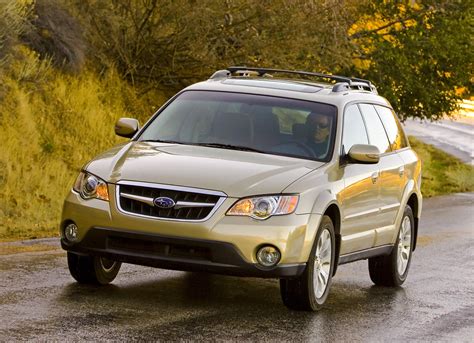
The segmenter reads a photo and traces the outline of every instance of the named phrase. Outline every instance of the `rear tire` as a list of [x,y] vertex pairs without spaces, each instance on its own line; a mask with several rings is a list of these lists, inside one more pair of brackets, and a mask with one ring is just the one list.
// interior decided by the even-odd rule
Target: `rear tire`
[[280,279],[280,291],[283,302],[289,309],[298,310],[315,311],[321,309],[327,298],[330,288],[334,269],[335,257],[335,240],[334,227],[331,218],[325,215],[322,219],[318,229],[309,259],[305,271],[300,277],[292,279]]
[[390,255],[384,256],[380,256],[369,258],[368,264],[370,277],[374,284],[381,286],[396,287],[403,284],[407,277],[411,261],[415,235],[414,230],[414,219],[411,207],[407,205],[405,208],[395,244]]
[[84,284],[89,284],[104,285],[108,284],[114,280],[120,269],[122,263],[114,261],[105,258],[96,256],[80,255],[69,252],[68,251],[67,256],[68,265],[70,273],[77,282]]

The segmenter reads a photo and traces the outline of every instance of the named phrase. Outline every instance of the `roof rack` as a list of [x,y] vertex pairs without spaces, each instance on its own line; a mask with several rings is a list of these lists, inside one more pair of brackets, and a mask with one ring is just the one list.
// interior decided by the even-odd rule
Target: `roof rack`
[[337,82],[332,89],[333,92],[340,92],[353,89],[370,91],[376,93],[378,93],[374,85],[368,80],[343,76],[328,74],[312,72],[288,70],[281,69],[263,68],[240,66],[232,66],[224,70],[216,71],[209,79],[219,79],[231,77],[234,74],[240,74],[240,76],[251,76],[253,73],[260,77],[266,76],[269,73],[281,73],[315,77],[333,80]]
[[372,84],[368,84],[365,82],[357,82],[351,81],[350,83],[344,82],[336,83],[332,89],[333,92],[341,92],[351,90],[351,89],[363,91],[369,91],[378,94],[376,87]]

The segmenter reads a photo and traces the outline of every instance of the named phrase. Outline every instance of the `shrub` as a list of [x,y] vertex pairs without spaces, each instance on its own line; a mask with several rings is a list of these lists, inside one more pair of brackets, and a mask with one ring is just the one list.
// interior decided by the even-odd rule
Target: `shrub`
[[33,13],[30,17],[30,21],[29,30],[23,33],[21,37],[24,42],[43,57],[50,57],[54,65],[69,71],[78,72],[84,64],[85,60],[85,53],[86,45],[82,35],[82,29],[74,17],[56,0],[37,0],[34,4]]

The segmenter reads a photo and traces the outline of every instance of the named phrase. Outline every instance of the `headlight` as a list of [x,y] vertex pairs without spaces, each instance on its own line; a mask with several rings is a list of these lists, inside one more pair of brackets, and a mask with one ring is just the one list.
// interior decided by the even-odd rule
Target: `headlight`
[[299,198],[297,195],[285,196],[276,196],[266,196],[251,198],[244,198],[235,203],[227,213],[227,215],[245,216],[249,216],[255,219],[263,220],[275,215],[280,215],[291,214],[296,208]]
[[80,194],[82,198],[87,199],[97,198],[98,199],[108,201],[109,199],[107,183],[103,180],[93,175],[83,171],[79,175],[75,182],[73,189]]

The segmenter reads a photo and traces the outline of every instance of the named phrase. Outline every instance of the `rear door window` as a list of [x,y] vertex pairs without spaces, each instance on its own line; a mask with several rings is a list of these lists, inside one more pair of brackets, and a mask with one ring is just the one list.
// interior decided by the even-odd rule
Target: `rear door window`
[[400,123],[396,117],[395,113],[389,108],[381,106],[375,105],[375,107],[381,119],[386,131],[392,150],[397,150],[402,149],[408,146],[407,140]]
[[387,135],[380,119],[373,105],[369,104],[359,104],[360,109],[365,123],[366,124],[369,141],[369,144],[374,145],[379,149],[380,153],[390,152],[391,150]]

